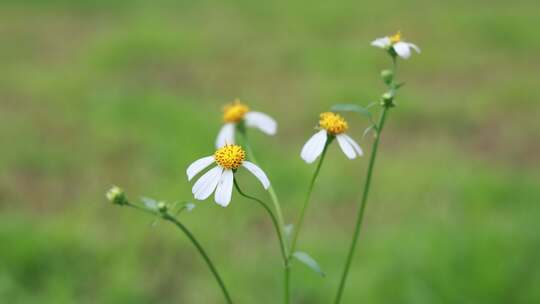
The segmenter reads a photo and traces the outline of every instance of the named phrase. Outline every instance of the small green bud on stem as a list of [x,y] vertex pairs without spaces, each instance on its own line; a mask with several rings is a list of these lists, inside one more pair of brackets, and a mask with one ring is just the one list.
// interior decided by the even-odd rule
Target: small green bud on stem
[[381,72],[381,77],[383,80],[385,84],[389,85],[393,82],[394,74],[391,70],[384,70],[382,71]]
[[114,204],[121,205],[126,205],[128,202],[127,198],[124,191],[120,188],[116,186],[113,186],[106,194],[106,196],[109,201],[110,202]]
[[381,97],[381,105],[385,107],[394,107],[395,105],[393,101],[394,99],[394,94],[391,92],[385,92]]
[[165,202],[159,202],[157,206],[158,211],[162,214],[167,212],[168,208]]

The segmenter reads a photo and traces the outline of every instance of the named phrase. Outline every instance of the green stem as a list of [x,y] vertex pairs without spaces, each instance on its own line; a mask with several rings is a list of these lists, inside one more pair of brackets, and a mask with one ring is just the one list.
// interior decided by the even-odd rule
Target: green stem
[[[285,221],[284,223],[283,215],[279,200],[274,189],[272,184],[270,184],[268,191],[273,205],[276,211],[276,215],[278,223],[280,228],[280,231],[283,235],[283,230],[285,226]],[[239,127],[239,132],[242,136],[245,148],[247,151],[247,156],[249,160],[258,165],[258,161],[256,159],[255,155],[251,146],[248,139],[246,130],[244,126]]]
[[157,213],[133,204],[127,202],[127,206],[132,207],[138,210],[143,211],[155,215],[159,215],[162,219],[170,222],[177,226],[188,238],[196,248],[205,261],[210,270],[218,283],[225,297],[228,304],[232,304],[233,302],[228,292],[222,279],[213,263],[206,252],[202,246],[197,240],[190,230],[174,217],[165,211]]
[[[333,139],[329,139],[326,144],[321,155],[314,173],[310,182],[304,203],[300,212],[296,225],[292,227],[294,232],[288,257],[287,258],[289,266],[294,253],[299,235],[301,227],[303,223],[305,212],[309,203],[314,186],[316,180],[318,176],[327,151],[328,146]],[[289,293],[290,287],[290,267],[287,267],[285,273],[285,284],[287,292]]]
[[378,126],[377,136],[375,140],[369,163],[363,194],[357,216],[352,242],[350,246],[344,270],[341,278],[340,283],[335,301],[335,304],[339,304],[341,300],[342,295],[345,284],[355,251],[358,238],[360,233],[364,215],[366,204],[371,183],[372,175],[373,170],[378,149],[380,138],[381,133],[384,126],[385,121],[388,109],[387,107],[384,107]]
[[[357,215],[353,236],[340,282],[334,303],[339,304],[341,300],[351,264],[354,256],[358,239],[360,234],[364,216],[365,209],[371,184],[373,170],[377,154],[379,144],[382,133],[390,106],[384,106],[377,126],[377,132],[369,162],[367,174],[364,186],[364,189]],[[395,80],[397,67],[396,56],[392,56],[392,68]],[[394,80],[389,86],[394,94],[396,90],[396,84]]]
[[[282,211],[279,200],[273,187],[271,183],[268,190],[273,205],[275,209],[279,232],[282,235],[284,235],[284,230],[285,224]],[[244,125],[238,128],[239,132],[242,137],[244,144],[244,146],[247,151],[247,156],[249,160],[258,165],[255,155],[251,146],[248,139],[246,130]],[[284,284],[285,284],[284,288],[285,298],[288,304],[290,296],[289,279],[289,263],[287,262],[285,266]],[[286,242],[284,246],[284,250],[288,262],[290,259],[290,254]]]
[[285,274],[284,299],[284,303],[287,304],[289,303],[289,298],[287,278],[286,274],[289,268],[288,257],[286,249],[286,244],[280,228],[276,217],[268,205],[261,200],[257,198],[248,195],[243,192],[239,186],[237,181],[238,180],[234,179],[234,184],[236,189],[240,195],[246,198],[254,201],[260,204],[266,211],[270,217],[275,228],[277,236],[279,241],[281,253],[284,264]]
[[319,174],[321,168],[329,145],[334,138],[329,138],[326,143],[324,147],[316,168],[310,182],[306,195],[301,211],[295,226],[293,228],[294,232],[291,244],[290,257],[295,252],[296,245],[300,232],[304,219],[305,213],[310,201],[312,192],[317,178]]

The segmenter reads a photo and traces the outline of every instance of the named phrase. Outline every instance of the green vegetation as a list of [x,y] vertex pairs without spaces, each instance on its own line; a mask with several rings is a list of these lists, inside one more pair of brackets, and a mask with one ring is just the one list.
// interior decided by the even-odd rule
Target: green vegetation
[[[129,1],[5,0],[0,5],[0,146],[0,303],[224,303],[218,286],[189,241],[172,226],[136,212],[107,203],[103,193],[114,183],[123,187],[131,198],[147,196],[172,202],[193,199],[184,171],[193,160],[213,152],[213,144],[221,123],[221,105],[238,97],[253,108],[272,114],[280,123],[277,137],[250,132],[254,150],[280,196],[288,224],[297,214],[314,168],[299,159],[300,148],[311,134],[319,113],[338,103],[369,104],[384,88],[378,73],[390,63],[382,51],[368,45],[372,39],[401,30],[407,39],[418,44],[424,52],[400,64],[400,78],[407,81],[384,129],[362,235],[342,303],[540,303],[540,204],[540,121],[538,1],[408,1],[229,1]],[[209,252],[237,303],[275,303],[281,299],[280,255],[270,221],[259,206],[235,193],[231,205],[224,210],[209,200],[180,216]],[[292,278],[294,303],[330,303],[334,297],[350,239],[368,159],[349,161],[333,145],[329,150],[314,192],[297,248],[315,257],[327,275],[323,278],[296,262]],[[267,198],[259,183],[240,171],[241,186],[250,194]],[[352,136],[359,140],[369,122],[359,115],[348,115]],[[359,142],[367,152],[373,144],[368,136]]]

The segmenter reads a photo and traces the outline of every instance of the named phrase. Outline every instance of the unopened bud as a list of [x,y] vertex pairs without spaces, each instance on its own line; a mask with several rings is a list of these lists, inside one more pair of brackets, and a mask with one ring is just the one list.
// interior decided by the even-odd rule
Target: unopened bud
[[385,84],[390,85],[392,82],[394,77],[394,73],[390,70],[385,70],[381,71],[381,77],[383,80]]
[[113,186],[106,194],[106,196],[109,201],[110,202],[114,204],[120,205],[124,205],[128,203],[127,197],[122,189],[116,186]]
[[396,105],[393,102],[394,96],[392,92],[385,92],[381,97],[381,105],[387,107],[392,107]]
[[161,213],[166,213],[168,209],[166,203],[164,202],[159,202],[157,206],[158,211]]

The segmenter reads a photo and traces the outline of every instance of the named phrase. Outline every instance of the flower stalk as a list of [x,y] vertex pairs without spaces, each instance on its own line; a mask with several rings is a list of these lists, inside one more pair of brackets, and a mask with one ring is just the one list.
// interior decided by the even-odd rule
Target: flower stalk
[[306,209],[309,204],[312,192],[317,178],[325,158],[326,153],[329,145],[334,138],[330,138],[326,143],[324,147],[316,168],[310,182],[303,205],[296,223],[293,227],[293,237],[292,237],[290,250],[287,259],[289,267],[286,268],[285,277],[285,283],[287,294],[289,294],[287,297],[290,297],[290,277],[291,273],[290,266],[291,261],[296,248],[296,245],[304,219]]
[[289,263],[287,251],[287,246],[286,242],[279,225],[277,218],[274,214],[271,208],[265,203],[261,200],[255,197],[245,194],[241,189],[236,179],[234,179],[234,185],[239,194],[244,197],[248,199],[256,202],[263,207],[270,217],[271,219],[277,235],[280,247],[281,255],[283,260],[285,272],[284,273],[285,277],[284,284],[284,303],[287,304],[289,303],[289,294],[288,290],[287,274],[289,267]]
[[303,224],[305,213],[309,204],[315,183],[318,176],[326,155],[328,147],[333,140],[333,137],[331,137],[326,143],[323,149],[322,153],[310,182],[303,205],[296,223],[294,227],[294,232],[291,244],[290,256],[289,259],[292,258],[292,254],[294,253],[300,232],[301,228]]
[[[371,153],[362,196],[356,219],[353,235],[347,256],[345,264],[334,303],[339,304],[342,298],[349,271],[353,260],[361,230],[366,206],[371,185],[375,162],[382,133],[389,111],[394,105],[394,100],[396,92],[399,87],[395,82],[395,78],[397,70],[396,54],[390,54],[392,58],[392,69],[390,82],[383,78],[390,90],[389,94],[391,98],[382,98],[381,102],[382,108],[383,108],[378,122],[375,127],[376,135]],[[389,73],[385,73],[387,78]]]
[[[121,195],[124,198],[123,203],[119,205],[130,207],[140,211],[154,215],[157,215],[164,220],[173,224],[183,232],[197,250],[207,265],[212,274],[216,280],[228,304],[233,304],[232,299],[226,287],[224,282],[211,259],[200,243],[189,229],[182,223],[172,215],[168,211],[165,204],[158,204],[157,212],[131,203],[126,197],[123,191]],[[112,192],[110,190],[107,194],[107,198],[114,203],[118,204],[109,193],[114,193],[116,192],[117,187],[114,187]]]
[[[284,234],[283,232],[285,225],[284,219],[280,203],[272,184],[270,184],[268,190],[270,197],[272,203],[275,210],[278,223],[282,234]],[[247,158],[253,162],[254,164],[259,165],[249,141],[247,134],[246,127],[245,129],[245,124],[238,124],[238,130],[242,138],[245,148],[247,152]]]

